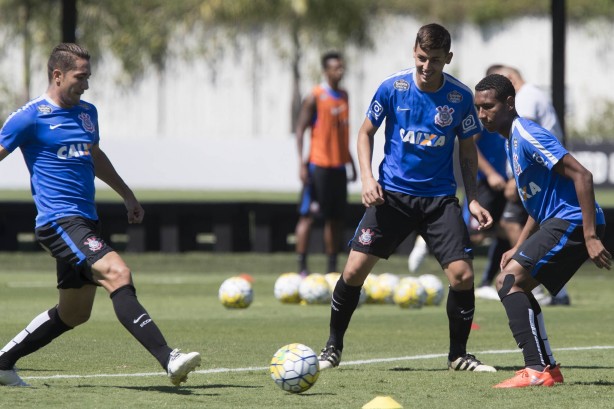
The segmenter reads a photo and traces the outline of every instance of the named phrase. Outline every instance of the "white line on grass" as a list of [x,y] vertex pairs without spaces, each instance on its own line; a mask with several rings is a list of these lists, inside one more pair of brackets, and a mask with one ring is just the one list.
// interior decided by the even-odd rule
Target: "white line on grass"
[[[143,377],[167,375],[162,372],[151,372],[147,373],[117,374],[68,375],[35,376],[25,377],[22,379],[38,379],[42,380],[49,379],[68,379],[77,378],[81,379],[88,378],[121,377]],[[423,355],[419,355],[399,357],[369,359],[367,360],[360,360],[341,362],[341,366],[361,365],[392,362],[427,359],[440,358],[447,357],[447,354],[427,354]],[[259,371],[267,370],[268,366],[266,367],[223,368],[215,368],[195,371],[192,373],[200,374],[223,373]],[[614,349],[614,346],[588,346],[586,347],[575,347],[557,348],[553,351],[573,351]],[[476,354],[499,354],[518,353],[519,349],[510,349],[508,350],[489,350],[478,352]]]

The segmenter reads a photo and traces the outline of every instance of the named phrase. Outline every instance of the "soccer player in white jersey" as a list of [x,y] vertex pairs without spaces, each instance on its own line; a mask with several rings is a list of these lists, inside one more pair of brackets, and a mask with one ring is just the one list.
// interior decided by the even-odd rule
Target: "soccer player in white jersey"
[[[332,296],[329,340],[319,356],[320,369],[338,367],[344,345],[344,336],[359,299],[361,288],[367,276],[380,258],[388,258],[408,235],[416,231],[423,237],[444,271],[450,283],[447,305],[449,324],[449,338],[448,367],[452,370],[495,372],[495,368],[481,362],[466,350],[475,308],[471,243],[456,194],[457,187],[453,172],[453,155],[455,140],[459,142],[460,165],[470,211],[481,229],[492,227],[492,217],[476,200],[477,155],[473,135],[482,131],[473,104],[473,94],[469,88],[442,70],[452,59],[450,33],[439,24],[427,24],[418,31],[413,51],[415,67],[397,73],[384,80],[375,93],[358,136],[358,153],[362,186],[362,202],[367,208],[351,242],[351,250],[341,278],[337,282]],[[385,157],[379,166],[379,180],[374,179],[371,162],[374,137],[385,118]]]
[[76,44],[63,43],[53,48],[48,61],[48,88],[45,94],[32,100],[11,115],[0,130],[0,161],[17,148],[22,152],[31,177],[31,190],[37,210],[35,229],[37,241],[56,259],[59,300],[57,305],[35,317],[26,328],[6,344],[0,351],[0,385],[27,386],[14,369],[17,360],[43,347],[62,334],[85,322],[89,319],[98,285],[109,293],[118,320],[158,361],[175,385],[185,382],[188,373],[201,363],[200,353],[183,353],[169,347],[157,326],[137,299],[130,269],[116,251],[101,238],[98,217],[96,211],[94,178],[98,177],[116,191],[124,200],[129,223],[142,223],[144,211],[132,191],[117,173],[106,155],[99,146],[99,131],[97,110],[94,105],[81,100],[81,95],[89,88],[90,68],[90,55],[86,49]]
[[597,267],[611,269],[611,255],[604,247],[601,241],[605,232],[605,217],[595,198],[591,173],[585,168],[564,148],[553,134],[532,121],[519,116],[515,108],[515,90],[509,79],[499,74],[492,74],[481,80],[475,87],[475,103],[480,120],[487,130],[498,133],[508,139],[505,147],[522,202],[529,216],[518,241],[501,259],[501,272],[497,278],[497,289],[508,318],[511,331],[524,356],[525,367],[513,377],[496,385],[495,388],[515,388],[531,386],[549,386],[563,382],[563,376],[554,358],[547,335],[540,306],[531,291],[541,283],[555,295],[589,257]]

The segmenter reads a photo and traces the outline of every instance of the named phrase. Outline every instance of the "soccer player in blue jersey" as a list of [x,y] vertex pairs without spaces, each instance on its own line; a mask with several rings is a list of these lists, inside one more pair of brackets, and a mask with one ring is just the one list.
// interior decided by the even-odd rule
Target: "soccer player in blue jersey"
[[110,186],[123,198],[129,223],[141,223],[145,212],[131,190],[118,174],[99,144],[98,114],[94,105],[81,100],[81,95],[89,88],[90,68],[90,55],[84,47],[70,43],[63,43],[53,48],[48,61],[48,88],[45,94],[32,100],[11,115],[0,130],[0,161],[16,149],[20,148],[31,176],[31,190],[37,210],[35,233],[37,241],[56,259],[59,296],[58,304],[34,318],[27,326],[0,350],[0,385],[27,386],[14,369],[17,360],[43,347],[62,334],[85,322],[89,319],[98,285],[109,293],[118,320],[158,360],[175,386],[187,380],[187,374],[200,364],[200,353],[183,353],[169,347],[157,326],[137,299],[130,269],[116,251],[99,236],[101,230],[96,211],[94,178],[98,177]]
[[547,335],[540,306],[531,292],[540,282],[555,295],[589,258],[597,267],[611,269],[611,254],[605,249],[601,240],[605,232],[605,215],[595,200],[592,176],[560,143],[553,134],[530,120],[520,117],[515,108],[515,90],[510,80],[501,75],[493,74],[484,78],[476,85],[475,102],[479,118],[486,129],[507,137],[506,150],[522,202],[529,217],[515,246],[503,255],[501,262],[501,272],[497,278],[497,289],[508,318],[511,331],[524,356],[525,367],[513,377],[496,385],[497,388],[515,388],[531,386],[549,386],[563,382],[563,376],[553,356]]
[[[492,227],[492,216],[476,201],[476,182],[477,160],[473,136],[482,130],[473,105],[473,94],[469,88],[442,70],[452,59],[450,33],[439,24],[427,24],[418,31],[413,50],[415,67],[396,73],[383,81],[373,97],[358,135],[358,153],[362,186],[362,202],[367,208],[351,242],[351,250],[341,278],[337,282],[332,298],[329,340],[319,356],[320,369],[339,366],[344,345],[344,335],[357,305],[362,285],[379,258],[387,259],[410,233],[417,231],[425,240],[442,267],[450,283],[447,305],[450,345],[447,366],[452,370],[495,372],[495,368],[484,364],[466,350],[475,308],[471,243],[456,194],[457,187],[453,172],[453,155],[455,140],[459,142],[460,165],[470,211],[481,229]],[[379,181],[374,178],[371,165],[374,137],[385,118],[385,156],[379,167]]]

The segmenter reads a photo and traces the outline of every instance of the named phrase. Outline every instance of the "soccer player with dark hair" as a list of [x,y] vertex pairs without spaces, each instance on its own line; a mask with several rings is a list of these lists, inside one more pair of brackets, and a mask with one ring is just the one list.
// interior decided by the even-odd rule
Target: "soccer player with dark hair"
[[[355,166],[349,150],[349,110],[348,93],[339,86],[345,71],[343,59],[340,53],[332,51],[325,54],[320,58],[325,81],[314,87],[303,102],[296,126],[296,133],[299,163],[299,176],[303,185],[299,206],[299,219],[296,226],[296,251],[298,259],[298,271],[303,275],[309,275],[309,270],[307,260],[310,234],[314,218],[319,217],[324,220],[324,243],[327,256],[327,273],[337,272],[337,256],[340,250],[348,197],[347,189],[348,177],[345,165],[351,165],[351,181],[356,179]],[[307,128],[311,128],[310,148],[307,157],[304,153],[304,135]]]
[[158,327],[137,299],[130,269],[117,252],[100,237],[101,228],[96,211],[94,178],[98,177],[112,188],[123,198],[129,223],[142,223],[144,211],[132,191],[121,178],[99,145],[98,111],[93,104],[81,100],[82,95],[89,87],[90,69],[90,55],[86,49],[76,44],[63,43],[53,48],[48,61],[48,87],[45,94],[28,102],[8,118],[0,131],[0,161],[16,149],[20,148],[31,176],[31,190],[37,210],[35,233],[37,241],[56,259],[57,271],[58,304],[34,318],[26,328],[18,334],[0,350],[0,385],[27,386],[13,368],[19,359],[43,347],[62,334],[85,322],[90,318],[97,287],[101,286],[109,293],[118,320],[158,361],[166,371],[172,383],[178,386],[202,361],[198,352],[183,353],[169,347]]
[[595,201],[592,174],[577,161],[561,144],[553,134],[532,121],[519,116],[515,107],[515,91],[510,79],[498,74],[492,74],[481,80],[475,87],[475,103],[480,121],[490,132],[497,132],[507,138],[506,149],[520,197],[529,217],[516,244],[501,259],[501,272],[497,278],[497,290],[508,317],[512,334],[524,357],[525,367],[513,377],[496,385],[495,388],[517,388],[531,386],[550,386],[564,381],[560,368],[553,357],[540,306],[531,291],[541,283],[553,294],[557,294],[588,258],[598,267],[611,269],[611,254],[605,249],[601,240],[605,232],[605,219],[603,211]]
[[[341,278],[337,282],[332,296],[329,340],[319,356],[321,370],[339,365],[344,344],[344,336],[357,305],[362,284],[380,258],[387,259],[407,236],[415,231],[423,237],[444,271],[450,284],[446,309],[449,322],[449,339],[448,366],[450,370],[494,372],[495,368],[484,364],[466,351],[475,309],[473,255],[468,233],[456,193],[457,186],[453,170],[453,155],[455,142],[458,138],[460,163],[469,209],[481,229],[492,227],[492,217],[476,199],[477,154],[473,136],[482,130],[473,104],[473,94],[467,86],[442,70],[452,59],[450,33],[438,23],[422,26],[417,34],[413,52],[415,67],[393,74],[382,82],[372,100],[358,135],[358,155],[362,185],[362,202],[367,208],[351,242],[351,250]],[[385,156],[379,167],[379,181],[374,178],[371,164],[375,134],[385,120]]]

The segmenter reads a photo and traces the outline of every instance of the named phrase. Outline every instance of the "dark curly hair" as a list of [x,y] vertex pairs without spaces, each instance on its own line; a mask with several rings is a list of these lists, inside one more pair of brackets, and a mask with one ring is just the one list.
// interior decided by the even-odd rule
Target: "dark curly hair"
[[509,96],[515,97],[516,93],[514,88],[510,80],[506,77],[502,75],[498,74],[491,74],[482,79],[475,87],[476,92],[480,91],[495,90],[495,98],[501,102],[505,102]]

